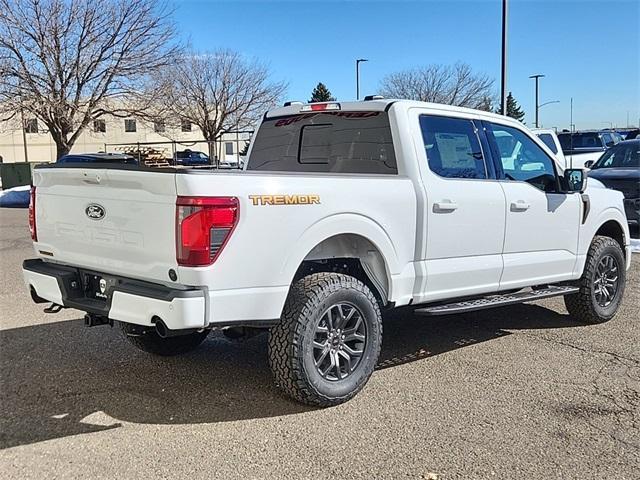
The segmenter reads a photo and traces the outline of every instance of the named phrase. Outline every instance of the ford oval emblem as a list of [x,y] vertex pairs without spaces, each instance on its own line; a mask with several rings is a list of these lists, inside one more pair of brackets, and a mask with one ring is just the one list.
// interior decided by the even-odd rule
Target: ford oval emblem
[[106,213],[105,208],[98,204],[92,203],[87,206],[85,210],[87,217],[93,220],[100,220],[105,217]]

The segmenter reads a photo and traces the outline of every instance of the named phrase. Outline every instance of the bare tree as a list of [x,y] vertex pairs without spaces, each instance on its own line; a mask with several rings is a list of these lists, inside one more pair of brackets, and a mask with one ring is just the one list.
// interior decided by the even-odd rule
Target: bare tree
[[401,98],[490,110],[494,80],[483,74],[474,73],[469,65],[462,63],[457,63],[452,66],[436,64],[390,74],[383,79],[381,85],[381,92],[384,96],[392,98]]
[[123,116],[131,113],[126,97],[144,84],[147,77],[168,64],[178,50],[174,43],[175,33],[167,5],[161,1],[149,0],[0,0],[0,115],[9,118],[21,110],[39,119],[45,124],[57,147],[57,157],[67,154],[85,128],[94,120],[108,114]]
[[246,61],[236,52],[228,50],[221,50],[211,53],[200,54],[194,53],[183,56],[172,67],[151,84],[146,103],[157,103],[151,119],[162,120],[169,130],[179,127],[181,121],[185,121],[196,125],[202,132],[204,139],[212,143],[218,141],[225,131],[247,129],[253,126],[265,112],[279,100],[287,87],[283,82],[270,82],[268,69],[263,65],[255,61]]

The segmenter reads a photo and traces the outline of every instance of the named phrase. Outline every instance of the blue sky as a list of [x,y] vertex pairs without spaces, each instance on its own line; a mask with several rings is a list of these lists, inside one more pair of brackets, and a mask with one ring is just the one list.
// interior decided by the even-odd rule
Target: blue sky
[[[267,63],[274,79],[288,81],[288,99],[308,100],[314,86],[321,80],[339,100],[355,99],[355,58],[369,58],[369,62],[361,65],[361,94],[376,93],[381,79],[388,73],[431,63],[451,64],[460,61],[470,64],[474,70],[488,74],[496,80],[495,89],[498,96],[500,69],[501,0],[435,1],[240,1],[183,1],[174,1],[179,32],[199,51],[229,48]],[[628,121],[637,126],[640,115],[640,4],[638,0],[614,1],[537,1],[509,0],[508,88],[526,112],[526,124],[534,125],[534,84],[529,75],[539,73],[547,75],[540,82],[540,102],[559,100],[540,109],[541,124],[546,127],[568,128],[570,121],[570,98],[573,97],[573,118],[577,128],[604,128],[612,124],[623,128]]]

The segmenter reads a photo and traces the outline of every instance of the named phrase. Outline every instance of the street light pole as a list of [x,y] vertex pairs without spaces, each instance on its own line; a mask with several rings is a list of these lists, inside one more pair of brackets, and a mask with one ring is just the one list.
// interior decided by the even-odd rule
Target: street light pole
[[506,87],[507,79],[507,31],[508,9],[507,0],[502,0],[502,40],[501,63],[501,114],[506,116],[507,108],[507,85]]
[[21,107],[20,111],[21,115],[22,129],[23,143],[25,162],[28,162],[28,151],[27,142],[26,129],[26,125],[24,115],[24,109]]
[[356,59],[356,99],[359,100],[360,89],[359,70],[359,66],[361,62],[367,62],[368,60],[369,59],[364,59],[360,58],[362,59]]
[[539,97],[539,78],[545,77],[545,75],[543,74],[535,74],[537,75],[532,75],[528,78],[532,78],[535,79],[535,128],[539,128],[539,105],[538,101]]

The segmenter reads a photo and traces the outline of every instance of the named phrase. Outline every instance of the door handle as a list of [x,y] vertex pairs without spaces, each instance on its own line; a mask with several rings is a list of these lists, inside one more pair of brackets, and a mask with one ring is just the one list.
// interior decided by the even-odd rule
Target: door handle
[[519,200],[511,203],[510,206],[511,211],[515,212],[520,211],[525,211],[529,209],[531,204],[522,200]]
[[449,200],[445,200],[434,203],[433,208],[434,213],[439,213],[450,212],[454,211],[458,208],[458,204]]

